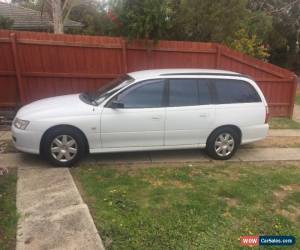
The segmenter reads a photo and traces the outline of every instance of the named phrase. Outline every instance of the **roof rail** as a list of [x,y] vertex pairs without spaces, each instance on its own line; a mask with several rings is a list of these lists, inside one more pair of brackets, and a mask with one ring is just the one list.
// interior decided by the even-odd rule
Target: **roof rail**
[[234,76],[250,78],[252,77],[242,74],[240,74],[236,73],[238,74],[228,73],[206,73],[200,72],[202,73],[164,73],[159,75],[162,76],[168,76],[185,75],[209,75],[213,76],[217,75],[222,76]]

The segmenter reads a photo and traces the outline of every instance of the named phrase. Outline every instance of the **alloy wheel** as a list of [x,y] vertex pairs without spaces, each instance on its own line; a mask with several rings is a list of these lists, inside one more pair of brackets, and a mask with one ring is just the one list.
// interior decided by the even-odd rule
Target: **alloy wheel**
[[235,145],[234,139],[232,135],[228,133],[222,133],[216,138],[215,143],[215,151],[218,156],[223,157],[230,155],[233,152]]
[[60,135],[56,137],[55,137],[51,144],[51,154],[54,158],[55,159],[61,162],[67,162],[73,160],[77,154],[78,150],[78,148],[77,143],[75,139],[69,135]]

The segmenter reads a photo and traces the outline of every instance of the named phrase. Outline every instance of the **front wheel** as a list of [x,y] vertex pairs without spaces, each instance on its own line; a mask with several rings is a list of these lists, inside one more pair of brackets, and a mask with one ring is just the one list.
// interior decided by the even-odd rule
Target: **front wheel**
[[240,144],[240,137],[237,132],[233,129],[228,127],[229,128],[225,128],[219,129],[212,133],[209,138],[207,142],[207,146],[206,148],[208,155],[215,159],[220,160],[226,160],[231,158],[235,153]]
[[47,158],[53,165],[68,167],[73,165],[80,160],[83,156],[85,151],[84,148],[85,146],[83,142],[84,141],[80,134],[76,130],[70,129],[65,129],[57,128],[56,130],[50,131],[43,142],[42,147],[42,152],[43,156]]

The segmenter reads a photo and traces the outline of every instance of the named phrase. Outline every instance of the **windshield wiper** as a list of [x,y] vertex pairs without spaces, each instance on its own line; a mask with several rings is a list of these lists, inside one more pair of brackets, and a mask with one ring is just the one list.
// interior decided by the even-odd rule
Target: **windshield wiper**
[[85,102],[85,103],[90,104],[94,106],[97,106],[97,104],[95,100],[90,93],[86,92],[85,92],[81,94],[80,95],[80,99]]

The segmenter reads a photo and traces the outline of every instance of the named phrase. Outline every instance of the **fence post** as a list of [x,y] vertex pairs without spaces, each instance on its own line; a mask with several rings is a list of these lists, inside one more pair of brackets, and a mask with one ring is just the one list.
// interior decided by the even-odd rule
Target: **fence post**
[[17,80],[18,91],[19,93],[20,103],[23,104],[25,103],[25,98],[22,79],[20,68],[20,65],[18,52],[17,47],[16,34],[14,33],[10,33],[10,37],[12,49],[13,59],[15,68],[15,72]]
[[127,43],[125,39],[122,39],[122,54],[123,66],[123,70],[125,74],[128,72],[127,61]]
[[221,66],[221,56],[222,50],[221,52],[221,47],[218,43],[216,46],[216,69],[219,69]]
[[293,114],[295,102],[296,95],[298,82],[298,78],[295,74],[295,76],[291,84],[293,84],[292,88],[291,86],[292,91],[291,92],[290,107],[289,118],[291,119],[293,118]]

